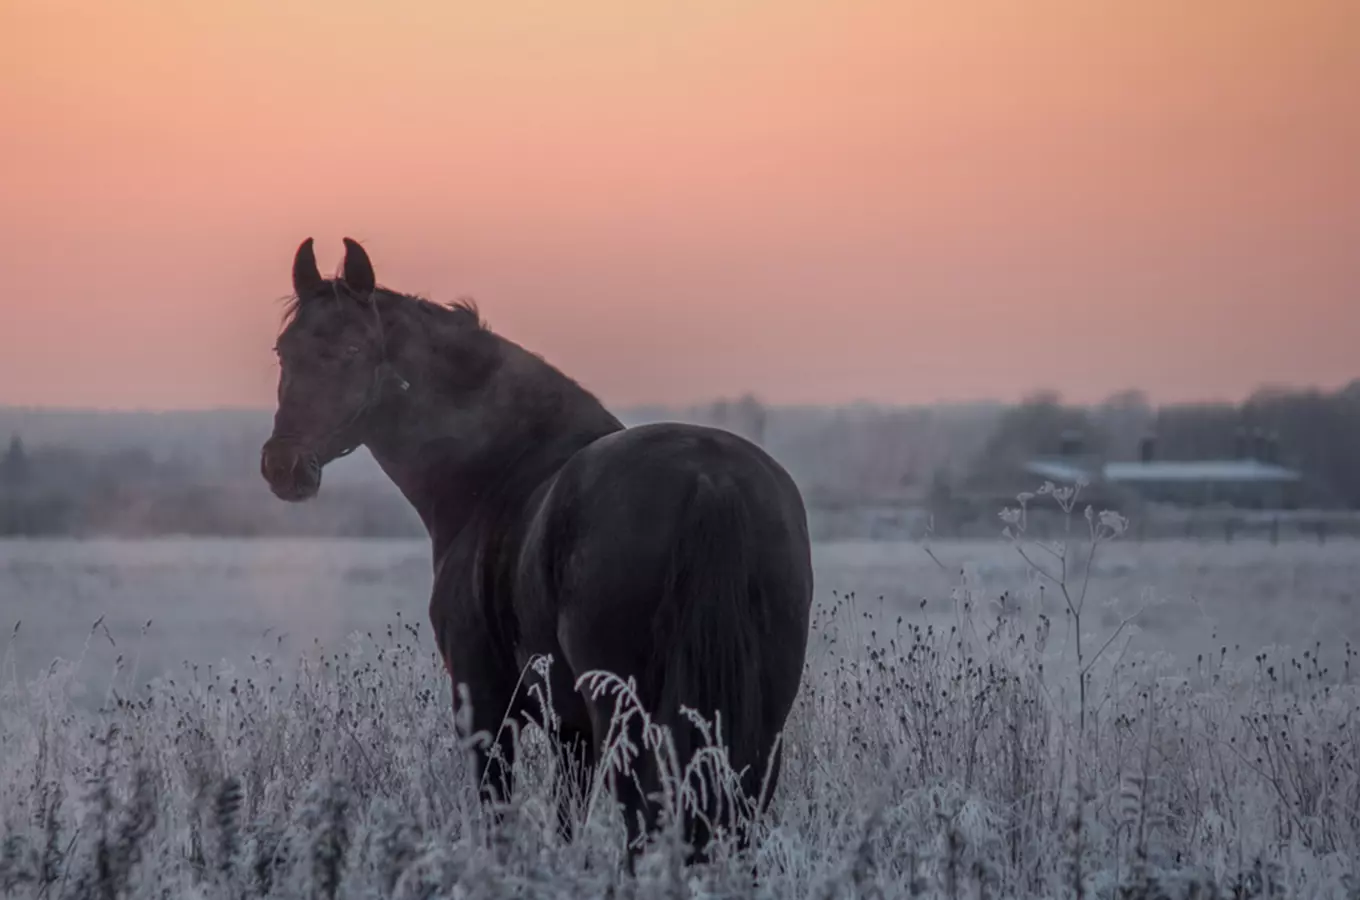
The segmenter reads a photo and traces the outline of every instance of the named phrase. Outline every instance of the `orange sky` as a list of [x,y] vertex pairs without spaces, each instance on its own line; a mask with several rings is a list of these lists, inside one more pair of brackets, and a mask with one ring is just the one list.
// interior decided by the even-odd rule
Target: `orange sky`
[[1124,386],[1144,386],[1155,398],[1239,397],[1260,382],[1339,384],[1360,375],[1360,7],[1352,0],[881,0],[485,0],[233,0],[229,4],[186,0],[0,0],[0,403],[145,408],[272,405],[275,370],[270,349],[296,243],[314,234],[324,269],[337,265],[342,234],[364,239],[385,284],[442,299],[473,294],[495,328],[544,355],[612,403],[683,401],[749,389],[777,402],[1010,398],[1040,386],[1089,400]]

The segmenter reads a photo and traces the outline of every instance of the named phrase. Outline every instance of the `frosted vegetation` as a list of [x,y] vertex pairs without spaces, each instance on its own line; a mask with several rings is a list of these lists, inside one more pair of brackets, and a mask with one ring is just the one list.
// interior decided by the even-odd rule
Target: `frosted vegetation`
[[[142,685],[131,646],[94,702],[73,698],[84,658],[56,663],[37,679],[21,678],[13,661],[26,635],[17,631],[0,673],[0,895],[17,897],[459,897],[1360,897],[1360,660],[1344,637],[1293,651],[1242,649],[1211,637],[1192,655],[1151,653],[1141,629],[1156,612],[1156,597],[1116,604],[1093,575],[1126,524],[1050,487],[1001,515],[1012,553],[1029,573],[1002,591],[963,568],[945,610],[887,611],[853,594],[837,593],[819,608],[804,688],[786,735],[782,778],[747,859],[720,841],[713,862],[685,870],[673,829],[647,849],[633,877],[623,871],[623,827],[605,789],[572,800],[585,834],[569,845],[557,837],[550,733],[522,730],[515,801],[494,817],[475,803],[466,735],[453,727],[450,689],[423,622],[400,616],[390,626],[288,658],[260,653],[234,672],[200,664]],[[1071,538],[1055,544],[1034,540],[1024,530],[1030,507],[1057,504],[1069,510]],[[664,799],[671,808],[692,801],[705,773],[725,774],[717,747],[691,772],[672,772]],[[667,753],[664,736],[653,732],[646,747],[613,746],[610,761],[624,767],[633,753]],[[620,716],[646,714],[629,705],[627,687],[601,677],[595,686],[620,698]],[[927,544],[942,571],[953,572],[957,561]]]

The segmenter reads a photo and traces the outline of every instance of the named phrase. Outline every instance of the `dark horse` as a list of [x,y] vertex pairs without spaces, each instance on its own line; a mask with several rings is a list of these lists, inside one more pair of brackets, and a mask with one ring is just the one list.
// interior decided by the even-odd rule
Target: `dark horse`
[[[577,686],[579,675],[601,670],[635,682],[637,698],[656,724],[669,728],[681,768],[692,758],[701,738],[682,706],[721,723],[721,739],[749,809],[763,807],[779,775],[778,741],[802,678],[813,584],[806,513],[799,491],[784,469],[755,444],[724,430],[674,423],[625,428],[594,396],[539,357],[489,330],[469,304],[446,306],[379,287],[367,252],[347,238],[342,278],[321,277],[310,238],[298,248],[293,267],[294,299],[276,347],[281,366],[274,431],[262,449],[261,472],[276,497],[297,503],[317,495],[325,464],[364,445],[422,518],[432,543],[434,578],[430,615],[439,650],[455,685],[455,711],[469,701],[472,728],[494,737],[477,752],[482,784],[498,802],[508,798],[513,747],[506,717],[540,717],[525,685],[543,674],[530,661],[551,654],[546,686],[557,714],[563,770],[577,773],[570,792],[580,797],[606,741],[616,700]],[[643,830],[656,829],[661,776],[654,754],[642,748],[634,775],[614,779],[634,849]],[[686,816],[686,834],[700,856],[712,836],[703,817]],[[714,824],[731,826],[730,805],[721,805]],[[572,814],[563,809],[563,831],[570,837]],[[637,716],[631,739],[643,748]]]

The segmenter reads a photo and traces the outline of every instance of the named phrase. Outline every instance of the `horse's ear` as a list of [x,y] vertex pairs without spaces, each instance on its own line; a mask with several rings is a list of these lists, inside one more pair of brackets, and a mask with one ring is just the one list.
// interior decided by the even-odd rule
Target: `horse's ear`
[[320,289],[323,283],[316,261],[313,245],[313,239],[309,236],[297,249],[292,271],[293,286],[295,295],[302,300],[317,293]]
[[365,250],[353,239],[347,237],[343,239],[346,251],[343,266],[343,276],[347,286],[355,293],[366,297],[377,287],[373,266]]

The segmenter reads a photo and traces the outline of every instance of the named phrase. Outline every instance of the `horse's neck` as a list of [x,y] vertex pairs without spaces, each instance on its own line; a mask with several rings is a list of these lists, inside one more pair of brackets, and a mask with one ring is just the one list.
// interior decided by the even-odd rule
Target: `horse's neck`
[[519,371],[508,377],[532,378],[531,384],[542,385],[538,392],[522,390],[523,382],[511,390],[491,390],[491,397],[513,397],[517,405],[487,409],[479,417],[455,412],[454,401],[427,394],[424,400],[395,410],[369,445],[376,460],[416,510],[429,533],[437,560],[451,544],[472,533],[495,532],[497,538],[518,530],[516,526],[536,490],[548,481],[574,453],[598,438],[623,427],[593,396],[537,358],[531,359],[529,372]]

